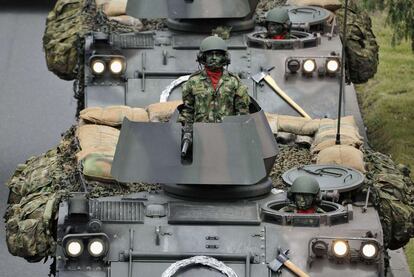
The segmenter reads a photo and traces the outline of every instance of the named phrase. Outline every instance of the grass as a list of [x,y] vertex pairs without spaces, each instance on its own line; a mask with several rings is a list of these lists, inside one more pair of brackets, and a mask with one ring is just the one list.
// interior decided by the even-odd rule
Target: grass
[[[356,86],[359,100],[367,130],[369,140],[374,149],[390,154],[396,162],[409,165],[412,170],[414,170],[414,54],[408,41],[404,41],[399,45],[394,48],[390,44],[392,36],[392,30],[387,26],[385,26],[385,14],[376,13],[372,17],[373,29],[380,47],[380,62],[377,73],[374,78],[365,84]],[[411,240],[404,249],[406,253],[411,272],[414,273],[414,240]],[[410,176],[413,177],[413,171]]]

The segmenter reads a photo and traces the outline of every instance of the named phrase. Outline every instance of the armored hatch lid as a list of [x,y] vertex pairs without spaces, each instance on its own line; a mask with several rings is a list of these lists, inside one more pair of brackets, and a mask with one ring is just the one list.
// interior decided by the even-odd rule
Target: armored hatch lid
[[289,18],[292,23],[292,27],[307,25],[311,26],[323,23],[328,19],[330,15],[329,11],[323,8],[312,6],[307,6],[299,7],[293,6],[289,8]]
[[307,175],[316,178],[320,185],[321,191],[329,191],[336,190],[339,192],[344,192],[356,189],[361,185],[364,180],[364,175],[360,172],[356,170],[338,165],[306,165],[304,166],[296,167],[289,170],[282,175],[283,180],[286,184],[291,185],[296,178],[300,176]]

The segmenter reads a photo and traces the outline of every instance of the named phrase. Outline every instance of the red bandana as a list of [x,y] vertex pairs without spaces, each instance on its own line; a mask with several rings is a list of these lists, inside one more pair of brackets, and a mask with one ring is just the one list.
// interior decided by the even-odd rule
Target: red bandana
[[206,67],[206,72],[212,83],[214,89],[216,89],[216,87],[222,75],[222,71],[212,71],[207,68]]
[[284,33],[282,34],[276,35],[272,37],[272,39],[279,40],[287,39],[286,38],[286,34],[288,33]]
[[312,207],[311,208],[304,210],[299,210],[298,208],[297,213],[302,214],[312,214],[316,212],[316,209]]

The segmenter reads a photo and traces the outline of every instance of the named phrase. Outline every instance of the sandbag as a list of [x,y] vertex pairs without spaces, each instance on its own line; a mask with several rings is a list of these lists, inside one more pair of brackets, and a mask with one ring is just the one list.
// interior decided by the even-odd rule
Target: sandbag
[[7,220],[6,225],[6,240],[9,252],[13,255],[23,257],[30,262],[37,262],[50,255],[53,255],[56,249],[56,242],[54,239],[53,232],[51,231],[60,199],[60,195],[56,193],[39,192],[30,195],[22,199],[19,204],[14,204],[8,208],[6,216]]
[[95,0],[97,7],[100,8],[102,7],[105,14],[109,16],[115,16],[124,15],[126,14],[127,0]]
[[[336,136],[331,136],[327,138],[317,144],[313,141],[311,145],[311,152],[313,155],[317,154],[321,151],[332,146],[336,145]],[[341,145],[345,145],[354,147],[355,148],[360,149],[363,144],[363,142],[359,140],[355,140],[354,138],[346,136],[341,131]]]
[[[348,9],[347,24],[347,34],[346,39],[347,45],[345,50],[346,52],[346,62],[348,78],[352,82],[356,84],[364,83],[374,76],[377,71],[377,68],[379,60],[379,47],[376,41],[376,38],[372,30],[371,20],[368,14],[364,11],[359,11],[350,8]],[[345,8],[341,8],[336,13],[339,25],[342,26]],[[341,27],[340,32],[344,29]]]
[[138,29],[142,29],[144,27],[142,22],[138,19],[134,17],[126,15],[121,15],[117,16],[113,16],[109,17],[109,19],[115,21],[124,25],[131,26]]
[[117,143],[119,137],[120,131],[117,129],[112,127],[101,125],[91,125],[87,124],[79,127],[76,132],[76,135],[79,141],[80,146],[82,151],[94,147],[100,147],[104,146],[115,147]]
[[87,148],[83,150],[76,154],[77,159],[79,164],[81,164],[82,172],[85,176],[91,179],[104,181],[113,180],[113,178],[110,173],[111,171],[112,164],[116,149],[116,145],[111,146],[107,145],[105,146],[99,146]]
[[310,135],[314,135],[315,133],[318,129],[320,124],[320,120],[318,119],[308,119],[301,117],[282,115],[278,115],[278,130],[291,133],[298,135],[304,135],[308,136]]
[[320,123],[320,119],[308,119],[301,117],[273,114],[269,113],[265,113],[268,122],[272,129],[273,133],[279,132],[277,131],[290,133],[298,135],[307,136],[313,136],[319,128]]
[[99,146],[91,147],[87,148],[76,153],[76,159],[78,162],[79,163],[83,161],[89,154],[96,153],[101,153],[99,154],[114,156],[116,149],[116,145],[102,145],[104,146]]
[[145,109],[139,108],[133,108],[126,106],[110,106],[108,107],[90,107],[85,109],[80,112],[80,118],[84,120],[89,123],[93,123],[98,124],[112,126],[120,126],[125,116],[132,121],[147,122],[149,121],[147,113]]
[[365,173],[365,168],[363,158],[363,153],[359,150],[351,146],[343,145],[337,145],[326,148],[317,154],[316,161],[317,164],[336,164],[355,169]]
[[266,113],[265,114],[266,118],[271,129],[273,134],[277,134],[278,132],[278,121],[277,123],[278,118],[276,114]]
[[146,108],[149,116],[149,120],[152,122],[166,122],[168,121],[175,110],[182,102],[181,100],[178,100],[174,101],[159,103],[155,103],[150,105]]
[[82,162],[83,174],[88,177],[93,179],[106,181],[115,179],[110,175],[114,155],[102,153],[103,152],[99,152],[93,153],[93,152],[86,155],[81,162]]
[[299,6],[317,6],[322,7],[326,9],[331,11],[335,11],[339,9],[341,6],[341,4],[339,0],[289,0],[285,3],[288,5]]

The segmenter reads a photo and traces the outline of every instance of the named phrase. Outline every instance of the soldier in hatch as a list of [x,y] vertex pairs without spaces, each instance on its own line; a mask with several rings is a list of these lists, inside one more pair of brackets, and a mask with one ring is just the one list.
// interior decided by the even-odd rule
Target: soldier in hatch
[[203,40],[200,46],[200,50],[197,56],[197,61],[205,67],[198,72],[194,73],[184,85],[182,91],[183,106],[180,113],[179,121],[185,125],[197,122],[221,122],[224,116],[248,114],[250,101],[246,86],[240,81],[239,77],[232,73],[228,72],[225,68],[230,62],[230,58],[225,41],[217,36],[210,36]]
[[320,213],[324,213],[324,210],[318,206],[320,202],[320,188],[318,183],[316,179],[310,176],[300,176],[295,179],[291,187],[288,192],[288,197],[293,203],[286,206],[279,210],[283,212],[296,213],[307,214]]
[[291,24],[288,11],[286,8],[278,7],[273,9],[268,12],[266,17],[267,39],[274,39],[278,40],[285,39],[290,39],[290,32]]

